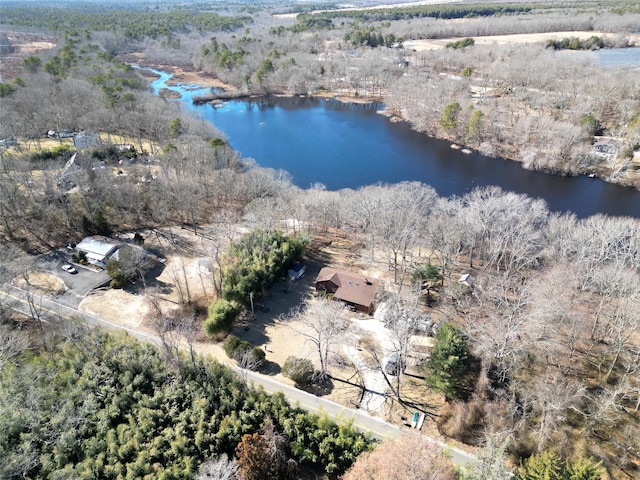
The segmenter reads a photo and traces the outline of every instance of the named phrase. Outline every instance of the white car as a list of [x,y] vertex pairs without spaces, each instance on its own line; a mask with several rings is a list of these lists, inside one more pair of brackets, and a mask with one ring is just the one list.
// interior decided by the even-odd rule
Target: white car
[[64,264],[63,266],[62,264],[62,269],[66,272],[72,274],[76,274],[77,272],[76,268],[69,264]]

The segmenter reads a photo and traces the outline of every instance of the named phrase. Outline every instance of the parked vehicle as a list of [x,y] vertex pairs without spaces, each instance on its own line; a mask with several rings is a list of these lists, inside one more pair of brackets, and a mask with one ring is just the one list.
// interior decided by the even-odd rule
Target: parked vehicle
[[405,367],[398,354],[394,352],[389,356],[384,368],[386,375],[396,376],[401,375],[399,374],[405,371]]
[[76,268],[69,264],[64,264],[63,266],[62,264],[62,269],[66,272],[70,274],[74,274],[78,273],[76,269]]

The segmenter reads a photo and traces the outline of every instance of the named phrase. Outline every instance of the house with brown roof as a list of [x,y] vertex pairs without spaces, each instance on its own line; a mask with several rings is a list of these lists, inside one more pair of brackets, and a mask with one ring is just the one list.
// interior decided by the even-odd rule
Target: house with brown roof
[[325,267],[322,268],[317,277],[315,283],[317,291],[324,291],[328,294],[332,295],[334,300],[343,302],[351,309],[369,314],[371,313],[380,282],[379,280],[371,277],[364,276],[350,272]]

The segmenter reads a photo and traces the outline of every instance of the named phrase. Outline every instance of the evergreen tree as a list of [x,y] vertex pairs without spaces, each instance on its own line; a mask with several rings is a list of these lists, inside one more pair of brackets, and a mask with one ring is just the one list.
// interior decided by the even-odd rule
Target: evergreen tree
[[595,463],[590,459],[584,457],[580,457],[574,462],[567,460],[566,465],[566,473],[565,478],[568,480],[600,480],[604,474],[604,470],[602,467],[602,462]]
[[172,137],[176,137],[180,136],[183,132],[183,126],[182,122],[179,117],[178,119],[177,116],[169,125],[169,135]]
[[209,317],[204,326],[205,331],[208,335],[213,336],[229,331],[234,321],[240,312],[240,306],[235,302],[226,300],[221,298],[213,302],[209,307]]
[[517,480],[564,480],[563,466],[559,457],[550,451],[546,451],[536,455],[533,455],[524,461],[521,465],[516,476]]
[[315,370],[310,359],[298,358],[293,356],[289,356],[283,365],[282,370],[282,374],[295,382],[297,386],[305,386],[314,382]]
[[465,142],[480,140],[481,126],[483,116],[484,118],[484,113],[480,110],[475,110],[469,119],[465,127]]
[[448,323],[441,326],[436,333],[435,343],[426,366],[427,377],[426,382],[432,389],[444,394],[447,399],[459,398],[465,391],[471,360],[464,335],[455,325]]
[[441,119],[440,123],[442,127],[448,130],[456,129],[457,125],[457,118],[461,108],[460,104],[457,101],[446,106]]

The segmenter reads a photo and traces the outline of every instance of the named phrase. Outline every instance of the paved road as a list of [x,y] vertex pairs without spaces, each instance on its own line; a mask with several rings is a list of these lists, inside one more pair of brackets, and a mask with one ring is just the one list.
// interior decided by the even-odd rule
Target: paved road
[[[256,386],[262,386],[267,393],[282,392],[291,403],[311,412],[324,413],[336,420],[352,420],[355,426],[362,431],[368,432],[373,436],[380,439],[397,436],[403,431],[407,430],[373,417],[361,411],[348,408],[336,403],[316,396],[279,382],[270,377],[254,372],[239,369],[232,365],[228,365]],[[31,294],[31,303],[36,305],[42,317],[77,318],[89,325],[114,330],[125,331],[140,340],[160,345],[161,341],[158,337],[138,331],[62,304],[57,300],[30,293],[14,286],[4,285],[0,288],[7,297],[7,302],[13,309],[27,314],[31,314],[28,297]],[[474,457],[456,448],[450,447],[439,441],[427,436],[423,437],[449,450],[453,462],[457,465],[464,466],[474,461]]]
[[111,330],[125,331],[140,340],[160,345],[161,343],[160,339],[152,335],[147,334],[79,310],[76,308],[60,303],[58,299],[54,299],[32,293],[17,287],[5,284],[0,287],[7,305],[15,310],[31,316],[34,308],[43,319],[55,319],[59,318],[68,319],[79,319],[86,324],[91,326],[95,326]]

